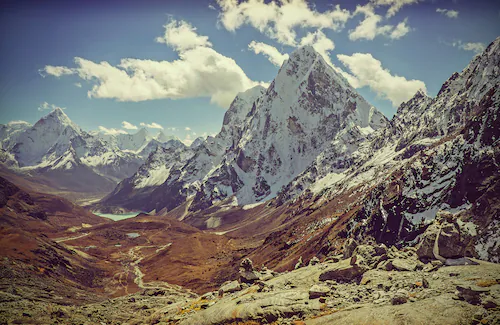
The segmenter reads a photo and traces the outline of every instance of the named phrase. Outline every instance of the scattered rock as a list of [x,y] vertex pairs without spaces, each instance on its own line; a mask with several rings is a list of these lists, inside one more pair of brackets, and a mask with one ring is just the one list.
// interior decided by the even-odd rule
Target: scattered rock
[[303,265],[302,256],[300,256],[294,268],[295,270],[301,268]]
[[351,263],[347,264],[347,262],[352,262],[352,258],[351,261],[347,260],[338,263],[334,266],[327,269],[327,270],[320,274],[319,279],[320,281],[333,280],[340,282],[349,282],[355,279],[364,273],[367,270],[357,265],[355,261],[351,266]]
[[320,262],[319,257],[318,259],[315,255],[309,262],[310,267],[311,266],[319,264]]
[[409,259],[405,259],[397,258],[393,260],[392,261],[392,265],[394,268],[395,269],[399,271],[415,271],[417,268],[417,262]]
[[397,291],[391,300],[392,305],[398,305],[406,303],[408,300],[408,293],[404,291]]
[[349,238],[345,243],[344,245],[343,252],[343,258],[346,259],[350,258],[353,255],[354,251],[358,245],[358,244],[353,238]]
[[468,287],[460,285],[456,287],[457,290],[456,295],[458,299],[463,300],[469,303],[474,305],[478,305],[481,304],[481,294],[483,294],[489,292],[489,289],[472,286]]
[[320,284],[315,284],[317,285],[313,285],[309,290],[309,298],[311,299],[315,299],[326,296],[330,291],[330,289],[328,286]]
[[253,263],[249,258],[246,258],[241,261],[240,266],[244,271],[248,271],[249,272],[254,270]]
[[230,281],[225,283],[220,287],[219,291],[221,290],[225,293],[230,293],[241,290],[241,287],[239,282],[237,281]]

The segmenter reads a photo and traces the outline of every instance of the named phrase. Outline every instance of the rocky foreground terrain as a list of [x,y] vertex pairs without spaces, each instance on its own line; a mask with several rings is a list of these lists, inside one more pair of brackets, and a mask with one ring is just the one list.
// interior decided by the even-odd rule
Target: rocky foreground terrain
[[35,283],[13,284],[23,276],[16,272],[15,262],[5,258],[1,264],[0,323],[6,324],[269,324],[498,324],[500,320],[500,264],[460,256],[474,232],[465,224],[461,224],[451,213],[439,213],[434,223],[429,227],[415,246],[401,249],[367,242],[362,244],[350,239],[345,243],[342,255],[328,255],[321,261],[316,256],[307,261],[299,259],[293,271],[276,272],[245,258],[240,262],[240,270],[218,290],[199,295],[188,290],[161,282],[138,283],[142,289],[135,293],[110,299],[83,291],[77,291],[80,301],[63,297],[58,301],[48,285],[45,292]]

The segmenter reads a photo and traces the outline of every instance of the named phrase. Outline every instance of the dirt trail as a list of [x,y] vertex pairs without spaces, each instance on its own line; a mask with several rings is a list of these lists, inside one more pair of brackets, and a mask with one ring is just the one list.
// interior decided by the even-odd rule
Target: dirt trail
[[[118,281],[120,285],[124,287],[125,292],[128,294],[128,285],[127,280],[131,272],[134,277],[134,282],[139,288],[144,289],[158,289],[156,288],[176,289],[175,286],[169,284],[164,282],[156,282],[148,284],[143,281],[145,274],[141,270],[139,265],[143,259],[150,257],[159,253],[172,245],[172,242],[161,246],[156,245],[138,246],[133,247],[126,253],[127,257],[127,261],[122,263],[124,271],[116,274],[115,273],[115,277],[118,276]],[[146,248],[156,248],[155,252],[151,254],[147,255],[143,255],[140,251]]]
[[90,233],[83,233],[82,235],[71,237],[65,237],[53,239],[55,242],[59,243],[64,242],[81,238],[85,237],[90,235],[92,233],[88,232]]

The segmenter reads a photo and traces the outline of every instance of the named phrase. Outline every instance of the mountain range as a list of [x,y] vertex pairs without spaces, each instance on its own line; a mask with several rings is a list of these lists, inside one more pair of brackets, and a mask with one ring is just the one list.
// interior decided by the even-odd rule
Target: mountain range
[[[110,193],[93,207],[100,210],[123,209],[148,212],[155,215],[175,215],[178,219],[202,229],[217,228],[232,231],[243,225],[254,227],[266,238],[270,255],[281,245],[273,241],[287,237],[287,247],[297,245],[297,252],[308,253],[304,241],[329,250],[340,244],[336,238],[362,238],[368,235],[391,246],[414,241],[440,209],[464,216],[462,222],[471,222],[478,235],[473,252],[486,259],[498,261],[500,245],[498,235],[499,195],[498,170],[500,126],[498,117],[500,72],[500,38],[497,38],[460,73],[454,73],[443,85],[436,97],[432,98],[420,90],[409,100],[401,104],[393,118],[389,120],[366,100],[310,46],[301,47],[292,53],[268,88],[258,86],[238,94],[226,112],[220,132],[216,136],[197,140],[189,147],[162,134],[152,138],[144,129],[132,135],[107,135],[85,132],[68,118],[61,109],[55,110],[32,126],[24,123],[11,123],[1,126],[3,164],[17,171],[51,178],[59,187]],[[282,220],[289,228],[275,227],[276,220]],[[253,211],[263,215],[257,219]],[[292,263],[283,258],[280,263]]]
[[150,154],[160,147],[179,146],[185,146],[177,138],[165,135],[161,130],[157,135],[153,136],[144,128],[133,134],[105,134],[98,132],[86,132],[68,118],[62,109],[57,108],[33,125],[25,122],[13,122],[0,126],[2,152],[0,158],[3,164],[15,171],[30,178],[35,179],[46,178],[54,188],[78,192],[102,192],[111,191],[119,181],[134,174],[137,170],[146,160]]

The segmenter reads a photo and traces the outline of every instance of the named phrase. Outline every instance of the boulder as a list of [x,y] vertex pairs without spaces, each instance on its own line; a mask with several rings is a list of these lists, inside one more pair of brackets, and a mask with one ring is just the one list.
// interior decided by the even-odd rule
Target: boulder
[[398,305],[406,303],[408,300],[408,294],[406,291],[402,290],[398,290],[391,299],[392,306],[393,305]]
[[241,268],[245,271],[252,271],[254,270],[253,263],[249,258],[246,258],[242,260],[240,264],[240,268]]
[[391,261],[391,263],[393,268],[399,271],[415,271],[417,268],[417,262],[410,259],[403,259],[397,258]]
[[448,222],[448,218],[441,218],[442,224],[435,222],[429,226],[421,236],[420,240],[416,247],[416,253],[419,258],[423,260],[428,260],[437,258],[433,251],[437,235],[439,235],[438,242],[438,254],[444,258],[456,258],[464,256],[467,248],[473,240],[474,238],[469,231],[466,231],[460,227],[458,223],[452,222]]
[[316,265],[320,263],[320,260],[315,256],[309,261],[309,265],[311,266]]
[[355,249],[351,257],[351,258],[355,258],[358,264],[370,269],[376,268],[378,263],[382,261],[388,259],[386,254],[387,250],[379,247],[380,246],[364,245],[358,245]]
[[312,299],[316,299],[321,297],[325,297],[330,291],[330,289],[328,286],[320,284],[314,284],[309,290],[309,298]]
[[241,290],[241,286],[239,282],[235,280],[236,281],[231,281],[227,282],[221,286],[219,290],[221,290],[225,293],[229,293],[234,292]]
[[364,267],[357,264],[354,257],[349,260],[345,260],[341,262],[337,263],[330,267],[320,274],[319,279],[321,281],[334,280],[338,282],[350,282],[356,279],[364,273],[367,269]]
[[261,276],[259,272],[255,271],[246,271],[242,270],[239,272],[240,280],[241,282],[250,284],[253,283],[261,278]]

